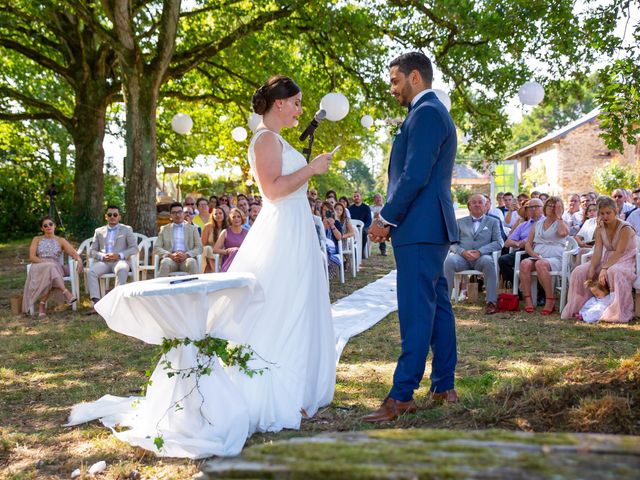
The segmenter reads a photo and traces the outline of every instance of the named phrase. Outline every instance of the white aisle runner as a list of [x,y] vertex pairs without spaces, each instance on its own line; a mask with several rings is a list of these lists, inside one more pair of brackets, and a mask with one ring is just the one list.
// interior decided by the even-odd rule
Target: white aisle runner
[[332,306],[332,316],[336,341],[337,361],[338,363],[343,349],[350,338],[370,328],[391,313],[397,310],[396,281],[396,270],[393,271],[376,281],[335,302]]

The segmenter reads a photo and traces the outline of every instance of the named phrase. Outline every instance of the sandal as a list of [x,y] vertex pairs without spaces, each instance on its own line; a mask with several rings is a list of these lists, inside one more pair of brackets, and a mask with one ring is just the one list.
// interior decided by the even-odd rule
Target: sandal
[[40,301],[39,304],[39,310],[38,317],[42,318],[47,316],[46,309],[46,301]]
[[553,300],[554,301],[554,305],[550,308],[552,309],[546,309],[546,308],[541,311],[541,315],[543,315],[547,316],[553,313],[555,309],[556,305],[555,306],[555,298],[553,297],[546,297],[545,299],[546,301],[551,300]]
[[[535,311],[535,307],[533,306],[526,306],[525,304],[524,311],[527,313],[532,313]],[[529,298],[530,300],[531,296],[529,295],[524,295],[525,302],[526,304],[526,299]]]
[[66,294],[71,295],[73,294],[68,290],[66,288],[63,292],[64,297],[65,296],[67,306],[68,305],[72,305],[77,301],[77,297],[73,296],[69,299]]

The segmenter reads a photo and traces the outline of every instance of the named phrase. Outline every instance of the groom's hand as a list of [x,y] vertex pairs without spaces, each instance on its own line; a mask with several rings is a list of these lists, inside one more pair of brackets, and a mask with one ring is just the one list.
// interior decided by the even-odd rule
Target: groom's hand
[[386,224],[379,219],[375,219],[372,223],[368,231],[368,236],[370,240],[374,242],[379,243],[385,242],[389,238],[390,232],[390,225]]

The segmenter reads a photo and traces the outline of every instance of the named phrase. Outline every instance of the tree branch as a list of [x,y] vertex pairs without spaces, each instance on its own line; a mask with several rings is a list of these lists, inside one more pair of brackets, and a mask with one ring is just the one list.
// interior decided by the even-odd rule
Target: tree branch
[[240,39],[263,28],[268,23],[290,16],[295,10],[287,7],[276,11],[271,11],[262,13],[246,24],[242,24],[237,28],[216,42],[205,45],[200,45],[190,50],[174,55],[175,66],[169,69],[169,76],[173,78],[179,77],[183,75],[196,67],[207,59],[214,56]]
[[31,97],[11,88],[4,86],[0,86],[0,96],[7,97],[24,105],[38,109],[40,111],[35,113],[25,112],[12,114],[4,113],[2,115],[46,115],[50,118],[60,122],[70,131],[73,127],[72,120],[61,111],[55,107],[43,101]]
[[174,98],[185,101],[191,102],[208,101],[212,101],[223,104],[232,101],[229,99],[224,99],[214,94],[188,95],[181,91],[169,90],[161,93],[162,98]]
[[175,43],[178,26],[180,11],[180,0],[164,0],[160,23],[160,32],[158,37],[156,55],[151,63],[155,87],[159,89],[175,50]]
[[75,83],[71,71],[50,58],[31,48],[21,44],[20,43],[5,37],[0,37],[0,46],[13,50],[30,59],[41,66],[49,70],[51,70],[65,78],[70,84]]

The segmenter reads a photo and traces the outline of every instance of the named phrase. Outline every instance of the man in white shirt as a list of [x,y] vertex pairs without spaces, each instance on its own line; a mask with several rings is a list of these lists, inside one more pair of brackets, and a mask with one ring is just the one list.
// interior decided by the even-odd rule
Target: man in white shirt
[[570,234],[572,236],[576,235],[580,227],[583,222],[576,216],[580,211],[580,195],[573,193],[568,196],[568,209],[564,212],[563,217],[563,221],[568,225]]
[[616,203],[618,218],[624,220],[629,212],[631,212],[634,208],[634,206],[626,202],[626,195],[623,189],[616,189],[612,192],[611,196]]
[[109,205],[105,214],[107,225],[97,228],[94,233],[93,241],[88,254],[94,260],[87,274],[87,281],[91,300],[95,304],[101,297],[99,285],[99,277],[110,272],[116,274],[115,286],[124,285],[131,267],[127,258],[138,253],[137,241],[131,227],[119,223],[120,217],[119,206]]
[[184,221],[184,213],[182,204],[178,202],[174,202],[170,207],[171,223],[162,227],[159,233],[155,246],[155,252],[161,257],[158,277],[168,276],[170,272],[181,271],[191,274],[198,274],[198,266],[196,257],[202,253],[202,246],[201,239],[196,226]]

